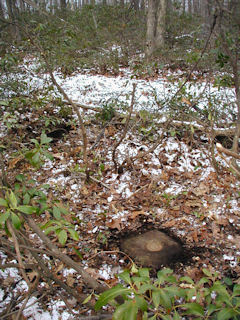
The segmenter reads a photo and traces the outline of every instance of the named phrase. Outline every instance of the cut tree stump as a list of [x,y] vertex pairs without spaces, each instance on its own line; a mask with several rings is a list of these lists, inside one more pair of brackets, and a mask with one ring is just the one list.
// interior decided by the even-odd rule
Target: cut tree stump
[[139,235],[131,236],[122,240],[121,245],[121,250],[128,254],[134,261],[140,264],[145,267],[150,267],[158,269],[162,266],[168,265],[173,262],[175,262],[181,253],[182,252],[182,248],[180,244],[161,231],[156,230],[152,230]]

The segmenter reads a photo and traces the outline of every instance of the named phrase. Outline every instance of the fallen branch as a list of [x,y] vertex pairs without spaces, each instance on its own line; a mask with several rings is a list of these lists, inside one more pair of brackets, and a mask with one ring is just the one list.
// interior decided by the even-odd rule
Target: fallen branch
[[239,159],[240,161],[240,155],[231,150],[225,148],[219,143],[217,143],[216,146],[217,150],[221,153],[223,153],[236,159]]

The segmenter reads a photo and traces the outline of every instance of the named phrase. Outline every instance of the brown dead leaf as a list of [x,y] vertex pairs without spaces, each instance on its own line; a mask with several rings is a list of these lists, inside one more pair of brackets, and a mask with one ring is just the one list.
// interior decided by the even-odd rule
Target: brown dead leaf
[[121,225],[121,218],[119,219],[115,219],[110,221],[106,223],[106,226],[112,229],[116,229],[115,228],[119,230],[120,232],[122,228]]
[[10,168],[8,169],[12,169],[15,168],[18,163],[24,159],[24,156],[22,155],[19,156],[10,161],[8,167]]
[[188,207],[193,207],[191,208],[198,207],[202,207],[202,203],[201,200],[197,199],[190,199],[186,201],[185,201],[184,205]]
[[176,220],[174,219],[169,221],[168,221],[162,224],[162,226],[167,228],[172,227],[176,225]]
[[86,195],[90,194],[89,193],[89,190],[85,187],[87,186],[83,186],[81,189],[81,194]]
[[98,279],[100,276],[97,269],[91,268],[87,268],[86,271],[88,273],[95,279]]
[[184,97],[182,97],[181,100],[182,102],[190,106],[191,106],[191,102],[187,99]]
[[203,182],[201,182],[199,186],[193,189],[192,192],[197,196],[201,196],[209,193],[210,189],[208,184],[206,184]]
[[165,173],[167,172],[162,172],[162,174],[160,175],[158,180],[161,181],[159,180],[166,182],[168,181],[170,177],[169,174]]
[[106,128],[105,129],[105,135],[110,136],[114,136],[116,134],[116,130],[115,127],[111,126],[110,126]]
[[53,157],[60,160],[63,158],[63,154],[61,153],[55,153],[54,152]]
[[142,210],[138,211],[132,211],[130,216],[129,217],[130,219],[134,219],[138,216],[141,215],[145,215],[145,212]]
[[68,274],[70,275],[67,275],[66,281],[68,286],[73,287],[74,283],[75,283],[75,279],[72,274]]
[[197,243],[199,241],[198,238],[198,234],[197,230],[194,230],[192,233],[192,237],[193,241]]

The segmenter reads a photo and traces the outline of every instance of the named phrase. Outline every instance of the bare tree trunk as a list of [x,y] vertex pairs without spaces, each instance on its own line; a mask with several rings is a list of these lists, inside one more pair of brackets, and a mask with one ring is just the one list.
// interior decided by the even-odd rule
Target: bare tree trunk
[[184,14],[186,11],[186,0],[182,0],[182,10]]
[[166,26],[166,16],[167,0],[160,0],[158,7],[157,16],[156,35],[155,41],[156,49],[162,48],[164,46],[165,42],[164,38],[165,34]]
[[15,0],[8,0],[6,1],[8,13],[9,19],[11,23],[10,31],[12,35],[13,39],[18,40],[20,40],[20,32],[17,23],[16,19],[18,14],[18,10],[17,9]]
[[192,14],[192,0],[188,0],[188,13],[191,14]]
[[0,17],[3,21],[5,19],[4,14],[3,6],[2,1],[3,0],[0,0]]
[[66,8],[66,0],[60,0],[60,7],[63,12]]
[[146,56],[149,57],[151,56],[155,48],[155,32],[156,22],[155,24],[156,16],[156,0],[148,0],[148,4],[147,23],[146,44]]

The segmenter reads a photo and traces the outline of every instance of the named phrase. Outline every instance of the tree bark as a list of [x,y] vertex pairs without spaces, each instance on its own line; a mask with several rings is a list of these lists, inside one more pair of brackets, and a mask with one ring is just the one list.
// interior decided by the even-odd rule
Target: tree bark
[[149,58],[153,53],[156,49],[161,49],[164,45],[164,36],[166,28],[166,18],[167,4],[167,0],[148,0],[148,7],[147,22],[146,45],[146,57]]
[[159,3],[158,7],[157,16],[156,35],[155,40],[156,49],[162,48],[164,46],[165,42],[164,38],[165,34],[166,26],[166,16],[167,0],[161,0]]
[[146,56],[149,57],[151,56],[154,50],[155,46],[155,23],[156,17],[155,19],[156,7],[156,0],[148,0],[148,4],[147,23],[146,44]]

